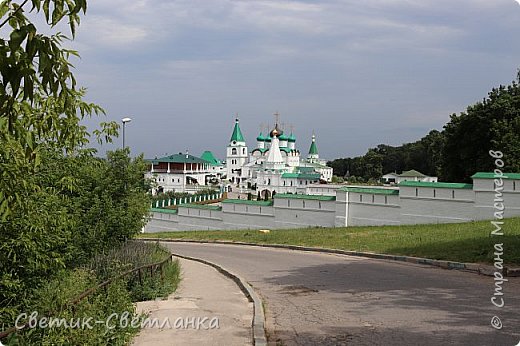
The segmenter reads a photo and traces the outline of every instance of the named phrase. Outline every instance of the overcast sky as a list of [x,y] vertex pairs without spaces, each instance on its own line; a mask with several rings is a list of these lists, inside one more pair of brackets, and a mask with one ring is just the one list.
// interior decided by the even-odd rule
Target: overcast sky
[[[83,58],[74,62],[78,83],[88,88],[87,99],[101,105],[107,112],[107,117],[88,120],[89,126],[102,121],[131,117],[133,121],[127,125],[126,140],[134,155],[144,151],[146,158],[188,150],[196,156],[209,149],[222,159],[232,131],[234,114],[238,112],[242,130],[251,149],[262,124],[274,123],[273,112],[280,111],[282,123],[293,124],[298,146],[305,154],[309,149],[311,133],[315,131],[321,156],[330,159],[364,154],[369,148],[381,143],[397,145],[419,139],[432,129],[441,129],[452,113],[459,113],[469,105],[483,98],[492,87],[512,82],[520,65],[520,5],[512,0],[323,0],[319,1],[139,0],[90,0],[87,16],[82,19],[74,46]],[[105,145],[101,152],[111,148]]]

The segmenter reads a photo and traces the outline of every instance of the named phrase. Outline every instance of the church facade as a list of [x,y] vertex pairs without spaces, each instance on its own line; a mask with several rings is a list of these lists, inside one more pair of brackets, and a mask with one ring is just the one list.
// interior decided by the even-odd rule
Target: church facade
[[242,188],[249,186],[255,187],[262,197],[269,197],[277,193],[305,193],[306,188],[311,184],[319,183],[320,181],[331,182],[333,173],[332,168],[326,166],[326,161],[320,159],[315,135],[313,135],[307,157],[303,158],[300,151],[296,145],[296,138],[292,132],[288,136],[276,123],[274,129],[264,135],[261,131],[256,140],[256,147],[249,153],[237,118],[233,130],[227,150],[226,165],[227,181]]
[[239,120],[236,118],[231,137],[226,149],[226,158],[224,162],[215,158],[211,151],[206,151],[199,157],[191,155],[186,152],[148,160],[149,170],[145,176],[154,181],[156,185],[153,192],[158,193],[172,191],[194,193],[206,188],[218,188],[235,191],[237,187],[243,192],[259,192],[262,198],[269,198],[278,193],[304,193],[309,185],[325,181],[330,183],[333,173],[332,168],[326,166],[326,160],[320,159],[316,141],[316,136],[313,134],[307,157],[303,158],[300,151],[296,145],[296,138],[293,133],[286,135],[276,122],[274,129],[264,135],[262,131],[256,139],[256,147],[250,151],[240,127]]

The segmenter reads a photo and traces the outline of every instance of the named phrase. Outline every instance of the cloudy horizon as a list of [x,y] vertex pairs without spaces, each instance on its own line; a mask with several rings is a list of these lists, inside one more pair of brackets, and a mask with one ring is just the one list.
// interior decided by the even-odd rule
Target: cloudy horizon
[[[308,151],[312,131],[316,133],[321,156],[331,159],[365,154],[368,148],[381,143],[396,145],[420,139],[432,129],[441,129],[452,113],[458,113],[485,97],[493,87],[510,83],[516,76],[520,46],[514,35],[520,28],[520,6],[513,0],[493,1],[448,1],[370,0],[362,2],[331,0],[319,1],[215,1],[116,0],[91,2],[73,44],[83,58],[74,62],[78,84],[88,88],[87,100],[101,105],[107,112],[107,116],[86,121],[90,127],[102,121],[132,117],[126,129],[126,141],[135,155],[143,151],[147,158],[189,150],[195,156],[209,149],[222,160],[231,134],[235,113],[239,115],[242,130],[250,148],[254,147],[261,125],[274,124],[273,112],[279,111],[283,123],[294,125],[298,148],[304,153]],[[101,153],[121,144],[117,138],[114,145],[103,146]]]

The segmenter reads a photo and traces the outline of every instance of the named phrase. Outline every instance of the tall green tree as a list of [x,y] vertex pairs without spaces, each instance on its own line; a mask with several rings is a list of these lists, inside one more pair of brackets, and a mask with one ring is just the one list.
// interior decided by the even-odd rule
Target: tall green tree
[[[5,0],[0,3],[0,32],[10,34],[0,39],[0,211],[0,219],[4,220],[14,208],[23,208],[24,200],[18,191],[19,186],[29,189],[39,189],[38,184],[28,178],[41,162],[41,144],[50,145],[70,153],[88,142],[88,134],[79,121],[86,116],[103,112],[100,107],[83,101],[84,90],[77,87],[69,57],[78,55],[77,52],[62,47],[62,43],[69,38],[59,32],[49,35],[41,34],[26,13],[32,12],[33,16],[41,15],[47,24],[48,30],[53,31],[60,22],[67,21],[72,38],[80,21],[80,14],[85,12],[87,7],[86,0],[30,0],[19,1]],[[114,131],[116,124],[105,125],[109,130]]]
[[493,161],[488,155],[489,150],[498,150],[504,153],[504,171],[520,172],[520,73],[517,81],[513,81],[511,85],[494,88],[489,93],[482,101],[468,107],[466,111],[458,115],[454,114],[444,128],[445,143],[442,153],[442,179],[449,181],[470,181],[471,175],[478,171],[491,171],[495,168]]
[[[80,122],[85,117],[104,112],[99,106],[83,101],[85,90],[77,87],[70,59],[78,53],[61,46],[69,38],[56,31],[57,24],[64,21],[68,23],[69,33],[73,39],[81,15],[86,11],[86,0],[5,0],[0,3],[0,119],[0,317],[9,320],[30,294],[46,279],[71,262],[74,247],[71,241],[75,229],[82,220],[71,213],[71,206],[76,202],[73,193],[78,194],[81,178],[70,165],[71,161],[84,163],[94,152],[85,148],[89,141],[89,135]],[[117,134],[117,123],[102,123],[102,129],[94,133],[99,140],[110,140],[111,136]],[[46,31],[55,32],[48,35],[41,33],[31,19],[40,16],[46,23]]]

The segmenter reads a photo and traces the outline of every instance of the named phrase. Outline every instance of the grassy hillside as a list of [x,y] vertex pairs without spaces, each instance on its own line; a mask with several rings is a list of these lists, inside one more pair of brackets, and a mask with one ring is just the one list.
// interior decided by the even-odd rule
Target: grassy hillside
[[502,257],[507,264],[520,265],[520,218],[505,219],[504,236],[491,236],[491,232],[494,228],[489,221],[453,224],[416,225],[406,226],[351,227],[345,228],[315,228],[280,230],[273,230],[267,234],[252,230],[242,231],[193,231],[141,234],[140,237],[152,237],[168,239],[223,240],[270,244],[286,244],[330,248],[422,257],[463,262],[486,263],[493,263],[494,243],[504,243],[504,253]]

